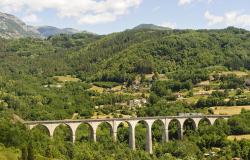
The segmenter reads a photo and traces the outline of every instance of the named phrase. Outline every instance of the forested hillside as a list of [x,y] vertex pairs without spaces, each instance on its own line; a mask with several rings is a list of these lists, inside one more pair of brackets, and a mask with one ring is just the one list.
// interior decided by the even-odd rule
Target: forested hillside
[[[203,76],[202,80],[192,80],[193,85],[203,80],[208,79],[208,72],[213,71],[213,66],[223,66],[229,70],[250,69],[250,32],[235,28],[229,28],[222,30],[200,30],[196,31],[188,30],[150,30],[146,29],[138,30],[128,30],[124,32],[111,34],[106,36],[100,36],[86,33],[82,33],[73,35],[62,35],[50,37],[46,40],[28,38],[24,39],[9,40],[1,39],[0,47],[1,49],[0,53],[1,59],[0,65],[2,93],[3,96],[13,96],[8,99],[17,99],[19,107],[10,105],[6,100],[2,102],[19,112],[30,114],[24,110],[31,109],[30,105],[39,105],[27,101],[25,97],[31,97],[40,99],[43,112],[53,109],[48,112],[58,112],[54,110],[55,106],[51,105],[47,102],[59,104],[64,102],[57,103],[56,99],[62,99],[63,96],[52,96],[52,92],[63,94],[62,90],[67,90],[65,94],[67,94],[73,85],[71,83],[60,89],[56,88],[46,88],[42,86],[55,82],[54,76],[59,76],[72,75],[82,80],[81,85],[85,85],[84,81],[87,83],[96,81],[111,82],[131,84],[138,79],[138,75],[145,75],[155,73],[168,75],[168,78],[174,75],[175,79],[184,82],[192,77],[177,77],[179,74],[184,76],[183,72],[190,72],[189,76],[193,75],[196,77]],[[89,93],[89,91],[84,91],[86,97],[91,97],[93,93]],[[67,107],[71,114],[73,111],[72,107]],[[36,114],[33,119],[41,119]],[[40,110],[41,107],[35,107],[34,110]],[[25,120],[32,118],[24,116]],[[70,100],[69,100],[71,105],[75,107]],[[61,109],[65,110],[61,104]],[[85,107],[80,107],[82,111]],[[52,100],[43,100],[48,98]],[[43,91],[45,95],[41,95]],[[207,75],[200,75],[201,73]],[[67,118],[63,116],[60,118]]]
[[[244,30],[231,27],[223,30],[169,30],[164,31],[144,29],[140,30],[129,30],[124,32],[111,34],[106,36],[99,36],[86,33],[71,35],[62,35],[48,38],[47,40],[32,39],[6,40],[1,40],[1,55],[9,54],[4,58],[12,58],[16,55],[19,63],[24,63],[28,60],[31,62],[40,62],[40,59],[44,59],[48,63],[54,67],[26,65],[29,67],[38,70],[43,70],[44,74],[62,74],[61,72],[67,73],[84,74],[90,73],[93,78],[97,78],[100,73],[102,77],[107,72],[98,73],[104,71],[109,71],[111,75],[117,72],[132,74],[136,73],[140,74],[145,73],[151,73],[155,71],[159,73],[165,73],[178,70],[185,69],[206,67],[218,65],[222,65],[235,70],[240,69],[241,66],[249,69],[249,32]],[[52,59],[57,56],[58,63],[49,63]],[[55,70],[46,72],[49,68]],[[10,53],[15,54],[10,56]]]
[[[145,140],[145,125],[141,124],[137,126],[137,151],[131,151],[128,147],[128,128],[125,124],[119,131],[120,135],[119,142],[113,143],[108,134],[107,125],[103,125],[98,133],[100,143],[94,144],[88,141],[87,126],[83,126],[78,136],[76,145],[72,144],[69,133],[66,126],[62,126],[55,132],[55,140],[51,140],[46,134],[44,128],[37,128],[32,131],[27,131],[23,125],[19,123],[20,119],[29,120],[48,120],[63,119],[128,117],[176,115],[185,112],[197,112],[205,114],[216,114],[222,106],[226,107],[233,106],[250,106],[250,80],[249,76],[250,64],[250,32],[242,29],[230,27],[222,30],[180,30],[137,28],[107,35],[99,35],[88,33],[79,33],[71,35],[63,34],[49,37],[45,39],[26,38],[16,39],[0,39],[0,145],[0,153],[11,152],[4,148],[14,147],[13,156],[20,155],[22,160],[31,159],[110,159],[213,159],[219,157],[223,159],[230,159],[234,157],[240,157],[244,159],[250,159],[250,144],[248,140],[232,141],[227,139],[227,135],[250,134],[249,124],[246,120],[249,116],[249,112],[243,109],[240,115],[233,116],[228,122],[220,121],[213,127],[205,126],[194,132],[191,127],[186,133],[184,141],[177,140],[167,143],[162,143],[159,123],[153,128],[154,144],[154,155],[150,155],[143,151]],[[171,139],[174,140],[178,130],[174,123],[171,127]]]

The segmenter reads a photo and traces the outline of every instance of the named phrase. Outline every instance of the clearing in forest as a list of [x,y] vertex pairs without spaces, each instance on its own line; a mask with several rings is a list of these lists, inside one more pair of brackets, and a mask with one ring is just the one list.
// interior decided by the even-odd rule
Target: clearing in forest
[[250,110],[250,106],[224,106],[222,107],[211,107],[213,110],[214,114],[218,115],[222,114],[227,115],[236,115],[241,113],[242,109],[249,110]]
[[232,135],[227,137],[227,139],[232,140],[232,141],[236,139],[236,140],[240,141],[239,140],[247,139],[245,140],[250,140],[250,134],[246,135]]
[[71,76],[71,75],[68,75],[64,76],[54,76],[54,79],[58,81],[59,82],[77,82],[81,80],[79,79]]
[[238,76],[238,77],[242,77],[247,76],[250,74],[248,72],[238,71],[225,71],[227,72],[223,72],[220,74],[225,75],[234,74]]

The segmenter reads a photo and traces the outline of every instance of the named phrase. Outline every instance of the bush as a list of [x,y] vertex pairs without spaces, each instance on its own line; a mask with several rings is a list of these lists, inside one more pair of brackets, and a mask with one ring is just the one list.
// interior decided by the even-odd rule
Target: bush
[[93,84],[99,87],[106,88],[111,88],[115,87],[119,85],[119,83],[113,82],[94,82]]
[[237,135],[242,134],[250,134],[250,125],[249,121],[250,117],[250,111],[244,111],[239,115],[238,115],[231,117],[228,121],[229,127],[230,125],[231,134]]
[[179,91],[184,89],[191,90],[193,86],[191,82],[190,81],[182,82],[176,81],[172,81],[168,80],[170,81],[157,81],[154,83],[153,84],[151,88],[151,92],[152,90],[156,95],[161,96],[165,96],[171,94],[172,91],[175,92]]

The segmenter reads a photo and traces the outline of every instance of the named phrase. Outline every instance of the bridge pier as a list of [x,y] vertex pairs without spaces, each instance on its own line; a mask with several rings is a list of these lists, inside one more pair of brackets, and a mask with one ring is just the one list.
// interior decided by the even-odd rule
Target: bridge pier
[[97,141],[96,135],[96,131],[95,129],[92,133],[91,137],[93,142],[96,143]]
[[116,142],[117,140],[117,131],[112,131],[112,133],[113,141]]
[[187,119],[185,118],[179,118],[181,119],[176,119],[179,121],[180,125],[180,129],[178,133],[179,135],[179,139],[182,140],[184,136],[184,124]]
[[129,145],[132,150],[135,150],[136,149],[135,140],[135,129],[137,122],[138,121],[128,121],[129,125]]
[[169,130],[168,129],[164,129],[163,138],[162,136],[163,142],[169,142]]
[[136,149],[135,144],[135,127],[133,126],[132,125],[130,129],[129,140],[129,145],[132,150],[135,150]]
[[151,126],[148,126],[147,131],[147,136],[146,147],[146,151],[150,153],[151,155],[153,153],[152,148],[152,133]]
[[164,128],[163,139],[162,137],[163,141],[164,142],[168,142],[169,140],[169,125],[171,121],[171,119],[165,119],[161,121],[164,123]]
[[154,122],[154,120],[148,120],[146,121],[147,125],[147,129],[146,132],[147,132],[146,147],[146,151],[150,153],[151,155],[153,153],[152,142],[152,126]]
[[90,122],[89,124],[91,128],[91,138],[94,143],[98,142],[97,141],[97,139],[96,136],[97,138],[96,133],[97,129],[99,124],[101,123],[99,122]]
[[69,126],[72,133],[72,142],[75,143],[76,139],[76,131],[79,126],[81,123],[67,123],[69,124],[65,124]]
[[181,141],[183,139],[184,135],[184,131],[183,127],[181,127],[178,133],[178,137]]

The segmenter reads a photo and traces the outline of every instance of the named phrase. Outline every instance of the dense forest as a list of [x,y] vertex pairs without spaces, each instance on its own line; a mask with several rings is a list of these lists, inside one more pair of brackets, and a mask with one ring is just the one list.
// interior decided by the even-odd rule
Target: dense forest
[[232,116],[228,121],[220,120],[213,126],[204,124],[197,130],[187,129],[184,140],[180,141],[175,138],[178,129],[174,123],[171,129],[171,141],[167,143],[161,142],[161,124],[156,124],[153,128],[154,155],[150,155],[144,151],[146,132],[145,124],[140,124],[136,127],[137,151],[131,151],[128,146],[128,127],[124,126],[119,127],[118,142],[112,142],[107,125],[103,124],[99,129],[97,137],[99,143],[92,143],[89,139],[88,126],[80,126],[76,144],[71,143],[69,128],[62,125],[55,132],[54,140],[50,138],[43,127],[38,127],[31,131],[27,130],[21,122],[23,120],[57,120],[66,119],[112,117],[123,117],[166,116],[186,112],[192,113],[215,114],[217,107],[222,106],[250,106],[249,88],[250,84],[249,72],[250,68],[250,32],[242,29],[230,27],[222,30],[173,30],[133,29],[107,35],[97,35],[89,33],[79,33],[71,35],[64,34],[51,36],[46,39],[25,38],[17,39],[0,39],[0,160],[3,153],[15,154],[21,160],[72,159],[76,160],[119,159],[171,159],[230,159],[237,157],[244,159],[250,159],[250,140],[228,140],[228,135],[237,135],[250,134],[250,126],[248,122],[250,118],[250,112],[243,109],[240,114]]

